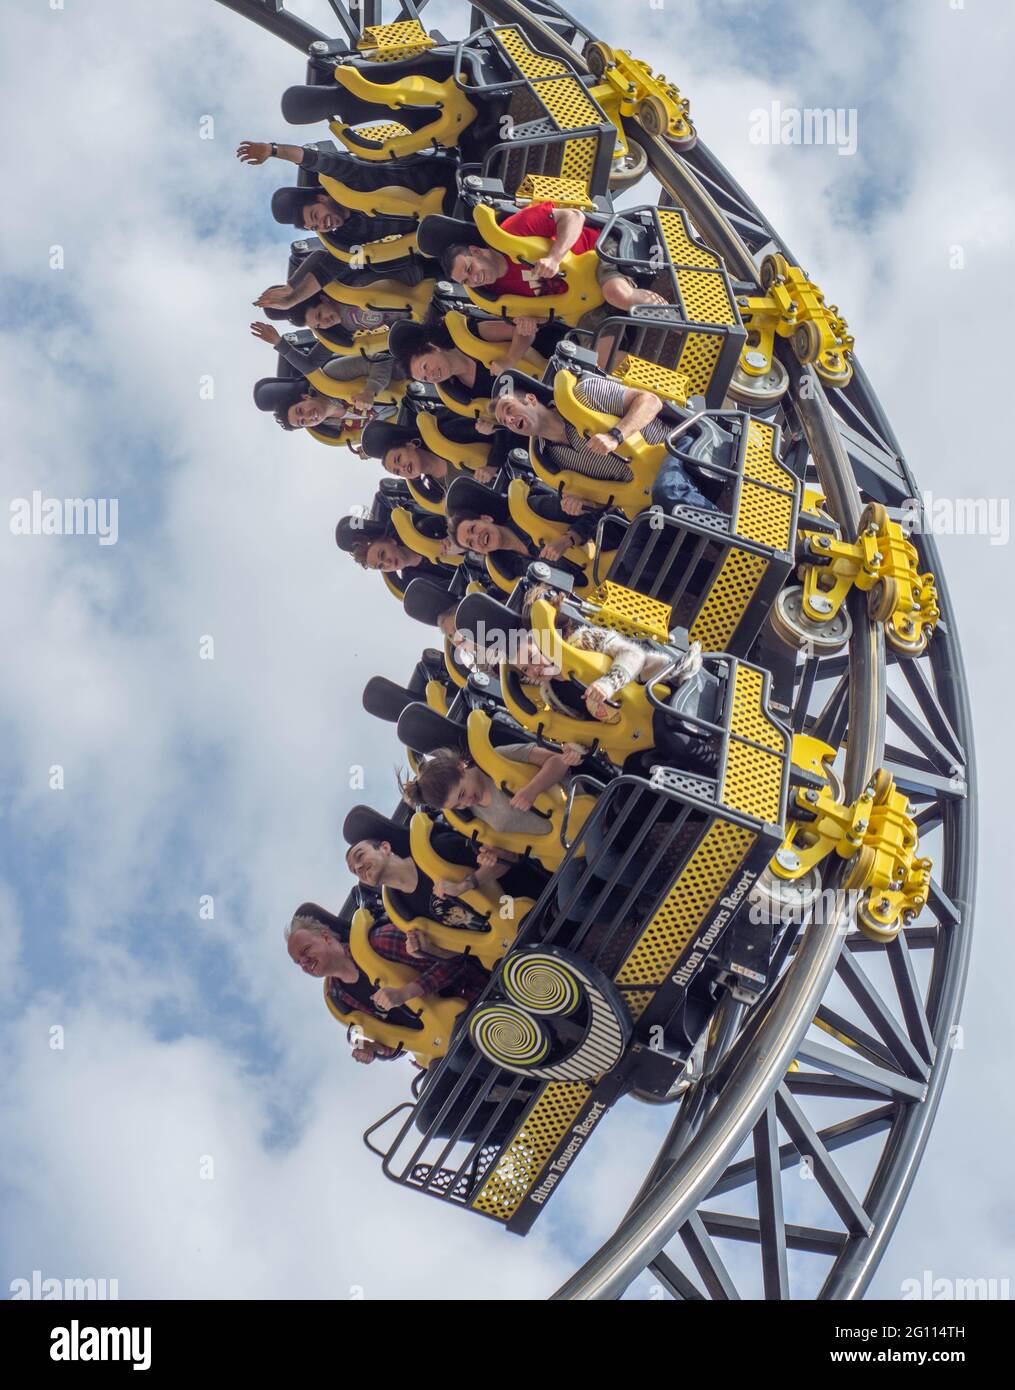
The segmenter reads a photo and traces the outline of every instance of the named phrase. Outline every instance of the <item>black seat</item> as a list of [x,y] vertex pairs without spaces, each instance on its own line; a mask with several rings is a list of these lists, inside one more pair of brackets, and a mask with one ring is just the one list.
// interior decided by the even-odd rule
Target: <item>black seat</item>
[[[415,1121],[418,1131],[427,1132],[435,1125],[431,1138],[449,1138],[457,1130],[474,1102],[481,1087],[496,1069],[484,1059],[477,1060],[474,1051],[463,1039],[451,1054],[440,1063],[430,1068],[416,1108]],[[523,1082],[517,1093],[507,1104],[486,1140],[489,1145],[501,1144],[514,1132],[525,1106],[531,1098],[533,1083]],[[467,1123],[459,1139],[474,1144],[480,1138],[501,1107],[502,1102],[495,1085],[491,1098],[482,1102]],[[511,1085],[516,1079],[502,1072],[503,1083]],[[474,1066],[467,1079],[462,1076],[471,1062]],[[438,1122],[442,1109],[450,1103],[448,1113]]]
[[367,806],[359,805],[350,810],[343,824],[343,837],[350,846],[365,840],[377,840],[389,843],[394,854],[404,858],[410,856],[410,837],[408,825],[384,815]]
[[467,750],[467,735],[464,725],[441,715],[424,704],[418,702],[405,706],[397,722],[397,732],[400,740],[406,747],[424,755],[442,747],[457,747],[465,754]]
[[374,676],[367,683],[363,692],[363,705],[365,710],[372,715],[387,722],[396,723],[405,708],[418,700],[420,695],[382,676]]
[[525,634],[527,627],[518,614],[502,603],[486,594],[476,593],[465,597],[456,610],[455,622],[458,629],[467,634],[472,641],[489,655],[493,655],[500,660],[508,659],[510,645]]
[[[350,93],[330,76],[320,85],[290,87],[283,93],[281,107],[283,118],[290,124],[310,124],[339,118],[351,125],[377,120],[396,121],[412,131],[434,120],[437,107],[391,106],[385,104],[366,102]],[[378,63],[351,55],[342,62],[359,69],[368,80],[379,85],[395,85],[406,77],[421,76],[443,83],[453,75],[454,50],[436,48],[407,58]],[[474,55],[464,52],[464,63],[474,81],[481,72]],[[482,88],[469,90],[469,97],[482,96]]]
[[260,410],[266,412],[284,411],[301,399],[307,392],[308,388],[303,377],[285,379],[276,377],[262,379],[255,383],[253,394],[255,406]]

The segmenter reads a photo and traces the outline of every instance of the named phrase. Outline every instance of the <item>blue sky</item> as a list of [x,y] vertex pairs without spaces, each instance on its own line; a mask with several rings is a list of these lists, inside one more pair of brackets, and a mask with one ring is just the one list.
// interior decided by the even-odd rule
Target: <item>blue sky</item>
[[[285,168],[242,169],[232,157],[239,139],[286,138],[277,98],[302,73],[299,55],[208,0],[156,7],[67,0],[62,11],[20,0],[5,9],[4,88],[15,194],[2,207],[8,314],[0,342],[9,394],[4,474],[8,496],[116,496],[120,542],[3,535],[2,835],[0,990],[4,995],[2,1110],[0,1285],[29,1274],[118,1277],[122,1296],[371,1296],[523,1297],[547,1295],[619,1217],[653,1151],[662,1117],[626,1104],[525,1242],[388,1186],[358,1142],[363,1128],[404,1094],[407,1070],[353,1068],[316,991],[285,959],[281,929],[298,901],[341,902],[348,885],[339,850],[342,818],[353,799],[394,804],[394,733],[361,712],[361,688],[373,672],[403,680],[425,638],[376,580],[335,554],[334,520],[373,493],[374,467],[280,430],[250,405],[251,383],[271,371],[272,355],[246,335],[256,293],[283,276],[287,241],[266,210]],[[839,4],[669,3],[627,7],[622,34],[604,17],[599,32],[656,61],[690,98],[698,127],[843,311],[922,484],[942,496],[1005,496],[1009,486],[1002,435],[1010,188],[1002,64],[1013,17],[980,3]],[[965,1037],[922,1173],[873,1291],[892,1298],[913,1273],[1009,1275],[1013,1263],[1003,1147],[1012,1132],[1004,985],[1012,952],[1003,906],[1007,775],[1004,680],[1010,673],[1011,550],[971,537],[942,539],[981,731],[984,886]],[[776,99],[784,105],[858,107],[859,152],[752,146],[749,112]],[[42,52],[69,87],[51,111],[39,103],[33,54]],[[439,5],[431,22],[456,33],[455,10]],[[365,792],[350,789],[350,767],[367,766]],[[65,791],[48,789],[52,765],[65,768]],[[201,895],[215,896],[214,920],[199,919]],[[963,273],[948,269],[953,245],[965,250]],[[215,638],[214,661],[198,658],[203,636]],[[51,246],[63,246],[65,269],[49,269]],[[214,139],[198,138],[205,115],[214,116]],[[326,5],[302,10],[327,29]]]

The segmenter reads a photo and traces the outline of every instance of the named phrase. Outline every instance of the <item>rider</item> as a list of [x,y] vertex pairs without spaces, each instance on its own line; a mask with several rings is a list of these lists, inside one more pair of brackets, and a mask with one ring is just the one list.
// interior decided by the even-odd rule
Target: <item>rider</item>
[[[416,969],[418,978],[401,987],[376,989],[350,952],[348,927],[338,918],[314,903],[304,903],[297,909],[284,933],[289,956],[307,975],[328,980],[328,994],[343,1013],[360,1012],[398,1026],[415,1027],[417,1017],[404,1006],[411,1001],[437,995],[459,997],[473,1003],[487,983],[486,972],[470,957],[448,952],[432,944],[423,932],[406,933],[386,922],[374,924],[367,935],[371,948],[386,960]],[[361,1039],[353,1043],[353,1058],[362,1063],[399,1056],[400,1049]]]
[[[580,209],[559,208],[544,200],[510,215],[499,224],[502,231],[517,237],[540,237],[550,240],[550,250],[532,266],[522,265],[484,244],[471,245],[460,242],[449,244],[440,258],[445,275],[468,288],[482,289],[495,299],[508,294],[532,297],[560,295],[568,289],[559,271],[567,252],[579,255],[589,251],[598,244],[601,230],[588,223]],[[597,265],[597,278],[605,303],[586,312],[577,323],[581,330],[593,334],[615,312],[628,313],[637,305],[667,303],[657,292],[641,288],[612,260],[600,258]],[[600,367],[607,365],[614,342],[613,337],[603,337],[596,346]],[[601,245],[599,250],[615,257],[619,249],[619,237],[612,233]]]

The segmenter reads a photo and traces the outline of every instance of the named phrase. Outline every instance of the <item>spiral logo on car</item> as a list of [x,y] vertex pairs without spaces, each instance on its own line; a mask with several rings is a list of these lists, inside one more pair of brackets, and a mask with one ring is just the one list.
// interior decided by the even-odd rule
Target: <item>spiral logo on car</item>
[[469,1029],[473,1043],[487,1058],[501,1065],[512,1067],[536,1066],[548,1056],[552,1041],[539,1021],[511,1003],[493,1003],[479,1006],[473,1013]]
[[581,1001],[581,985],[575,975],[559,960],[547,955],[523,954],[509,960],[504,969],[503,982],[505,993],[529,1013],[540,1015],[568,1016],[577,1009]]

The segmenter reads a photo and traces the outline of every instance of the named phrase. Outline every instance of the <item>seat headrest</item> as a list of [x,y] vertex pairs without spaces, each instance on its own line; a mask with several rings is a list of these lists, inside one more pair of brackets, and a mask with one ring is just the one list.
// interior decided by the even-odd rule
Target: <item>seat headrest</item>
[[261,379],[255,384],[253,392],[254,403],[260,411],[273,412],[280,409],[287,410],[310,391],[304,378],[286,380],[275,377]]
[[358,516],[347,516],[340,519],[336,527],[335,535],[337,547],[350,554],[356,544],[365,540],[370,542],[382,539],[390,533],[385,522],[363,518]]
[[325,85],[297,85],[284,90],[281,100],[281,112],[287,123],[299,125],[328,121],[338,113],[342,91],[336,83]]
[[410,581],[405,593],[404,610],[407,615],[431,627],[435,627],[440,616],[454,606],[455,599],[447,588],[427,578],[418,578]]
[[498,524],[507,522],[509,515],[507,499],[486,485],[470,477],[460,476],[452,482],[446,493],[446,510],[449,514],[453,511],[463,511],[477,516],[488,515]]
[[452,244],[461,243],[468,245],[477,245],[482,243],[478,230],[473,221],[432,214],[421,219],[417,231],[417,246],[420,253],[439,260],[445,249]]
[[392,324],[389,329],[387,350],[394,358],[405,360],[436,337],[440,340],[448,331],[441,325],[429,325],[406,319],[401,319]]
[[412,425],[400,425],[385,421],[375,420],[368,423],[362,432],[361,447],[368,457],[382,459],[390,448],[403,446],[419,438],[418,431]]
[[522,635],[527,629],[519,615],[490,595],[477,593],[465,597],[457,608],[455,618],[457,628],[465,633],[473,643],[485,653],[487,660],[507,660],[510,638],[512,634]]
[[360,805],[353,808],[348,814],[343,825],[343,835],[347,843],[351,846],[363,840],[379,840],[389,842],[395,854],[406,858],[409,854],[409,831],[407,826],[398,824],[389,817],[385,816],[369,807]]
[[294,911],[293,918],[306,918],[328,929],[343,942],[349,942],[353,915],[355,908],[348,899],[338,915],[334,914],[314,903],[304,902]]
[[502,372],[494,381],[493,394],[494,403],[500,395],[507,394],[522,396],[532,393],[541,404],[552,408],[554,404],[553,385],[539,380],[516,368],[511,368]]
[[441,747],[452,747],[460,749],[464,754],[467,749],[467,734],[464,726],[440,714],[420,702],[406,707],[397,722],[398,737],[405,746],[423,754]]
[[302,216],[305,204],[319,196],[322,190],[316,187],[288,187],[276,190],[271,199],[271,211],[274,218],[280,224],[303,228]]
[[382,676],[374,676],[369,680],[364,688],[362,699],[364,709],[373,716],[390,723],[396,723],[404,708],[419,698],[408,689]]

